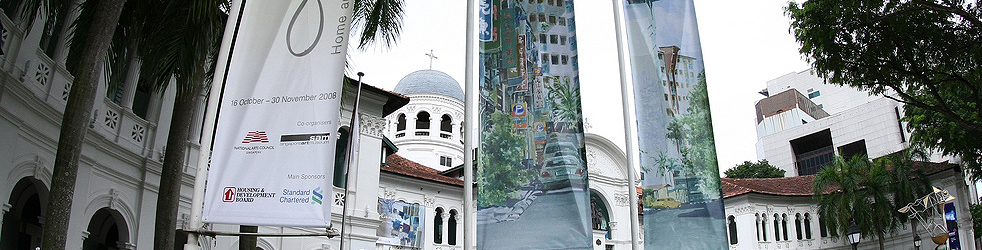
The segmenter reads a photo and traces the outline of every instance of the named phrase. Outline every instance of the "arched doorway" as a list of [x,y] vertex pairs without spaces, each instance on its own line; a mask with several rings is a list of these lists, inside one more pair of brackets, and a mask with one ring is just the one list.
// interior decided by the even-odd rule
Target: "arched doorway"
[[11,192],[9,203],[11,206],[10,210],[4,214],[2,223],[2,232],[0,232],[0,250],[32,250],[40,246],[41,242],[43,217],[48,196],[48,191],[45,185],[39,180],[32,177],[25,177],[18,181]]
[[93,215],[87,228],[88,235],[83,242],[83,250],[111,250],[126,249],[125,243],[129,242],[128,228],[122,216],[119,212],[109,208],[101,208]]
[[611,239],[611,234],[609,225],[610,219],[610,213],[608,207],[600,194],[593,190],[591,190],[590,193],[591,217],[591,221],[592,229],[595,230],[606,231],[605,238],[607,239]]

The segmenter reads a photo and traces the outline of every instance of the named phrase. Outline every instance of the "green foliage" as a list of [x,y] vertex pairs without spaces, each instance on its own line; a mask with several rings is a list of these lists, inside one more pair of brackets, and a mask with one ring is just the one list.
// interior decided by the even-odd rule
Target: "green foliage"
[[513,133],[511,115],[498,111],[491,115],[491,130],[483,132],[482,145],[477,174],[475,181],[478,185],[478,205],[483,207],[504,205],[508,198],[517,198],[516,189],[528,183],[534,176],[534,171],[522,167],[522,158],[526,139]]
[[385,47],[390,47],[397,42],[401,31],[402,20],[404,12],[404,0],[354,0],[353,21],[353,30],[360,31],[358,46],[359,49],[365,49],[376,42],[381,41]]
[[553,77],[555,83],[545,85],[549,92],[549,101],[550,101],[555,121],[563,122],[568,129],[579,131],[578,126],[582,120],[581,104],[580,99],[580,95],[578,86],[572,86],[569,77]]
[[756,162],[746,161],[724,172],[725,176],[728,178],[777,178],[784,177],[786,171],[769,164],[766,159]]
[[801,46],[800,53],[810,59],[815,71],[831,84],[848,85],[905,103],[903,119],[912,131],[912,143],[928,148],[939,150],[947,155],[959,155],[977,180],[982,176],[982,106],[982,42],[982,7],[973,1],[908,0],[868,0],[846,1],[813,0],[801,3],[790,2],[785,13],[791,17],[794,36]]
[[904,223],[908,221],[907,215],[896,212],[899,208],[906,205],[918,197],[929,192],[930,186],[926,178],[919,178],[915,181],[910,180],[910,176],[918,176],[918,173],[912,171],[908,160],[903,155],[893,158],[885,158],[874,161],[864,156],[857,156],[847,160],[837,156],[830,165],[817,174],[813,182],[814,198],[819,202],[819,214],[833,236],[844,235],[853,221],[858,225],[865,236],[876,236],[880,242],[880,248],[883,249],[883,238],[886,233],[893,233]]
[[974,238],[978,238],[982,237],[982,204],[971,204],[970,207],[970,212],[973,220]]
[[715,148],[714,134],[712,129],[711,118],[705,73],[701,72],[698,77],[698,82],[690,92],[689,106],[685,113],[676,116],[667,127],[669,131],[667,138],[683,142],[680,144],[682,157],[681,162],[682,172],[700,176],[702,192],[713,198],[719,197],[720,189],[718,166]]

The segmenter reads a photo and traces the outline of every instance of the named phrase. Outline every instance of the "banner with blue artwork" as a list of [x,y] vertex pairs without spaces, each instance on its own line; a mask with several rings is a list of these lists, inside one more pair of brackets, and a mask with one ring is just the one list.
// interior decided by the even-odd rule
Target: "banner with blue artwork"
[[641,170],[644,176],[641,202],[643,210],[645,249],[728,249],[719,176],[701,48],[692,0],[624,0],[626,27],[632,72]]
[[479,104],[481,137],[475,181],[477,185],[477,249],[593,249],[589,196],[579,87],[575,41],[576,34],[573,28],[573,0],[541,1],[484,0],[481,4],[479,69],[480,87]]
[[956,210],[954,204],[955,203],[946,203],[944,206],[945,213],[944,215],[946,224],[948,231],[949,236],[948,241],[948,250],[960,250],[959,234],[958,227]]
[[382,222],[377,232],[378,239],[377,243],[381,244],[398,246],[416,248],[422,247],[425,224],[425,207],[419,204],[412,204],[390,199],[379,199],[379,209],[382,216]]

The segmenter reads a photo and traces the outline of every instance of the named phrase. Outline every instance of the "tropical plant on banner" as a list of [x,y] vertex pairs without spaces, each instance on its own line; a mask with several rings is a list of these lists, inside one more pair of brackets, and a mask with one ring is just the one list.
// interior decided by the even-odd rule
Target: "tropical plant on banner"
[[564,128],[573,131],[578,131],[578,124],[582,119],[580,96],[579,88],[572,88],[569,77],[564,77],[554,76],[554,84],[547,84],[546,87],[549,92],[549,99],[551,104],[553,116],[565,126]]
[[698,82],[690,93],[690,102],[686,112],[676,116],[667,127],[669,131],[667,138],[677,140],[682,156],[681,168],[692,175],[699,176],[702,181],[701,191],[711,197],[717,197],[720,189],[718,166],[715,148],[714,136],[712,128],[706,80],[704,72],[698,75]]
[[525,139],[513,132],[512,120],[509,114],[498,111],[491,115],[491,129],[482,139],[479,170],[475,180],[480,191],[477,200],[479,206],[484,207],[505,205],[506,200],[510,198],[517,198],[516,190],[521,186],[528,184],[535,174],[529,169],[522,167],[522,158],[525,146]]

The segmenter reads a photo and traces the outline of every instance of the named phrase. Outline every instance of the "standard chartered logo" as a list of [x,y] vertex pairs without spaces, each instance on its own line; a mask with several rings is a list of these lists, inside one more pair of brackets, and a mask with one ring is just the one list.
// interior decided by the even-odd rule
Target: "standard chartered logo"
[[322,204],[323,195],[322,195],[320,186],[319,188],[318,186],[317,188],[313,190],[313,194],[311,198],[312,199],[311,204]]
[[323,195],[321,187],[318,187],[312,190],[308,189],[283,189],[279,201],[280,203],[301,204],[314,204],[312,205],[322,204]]

